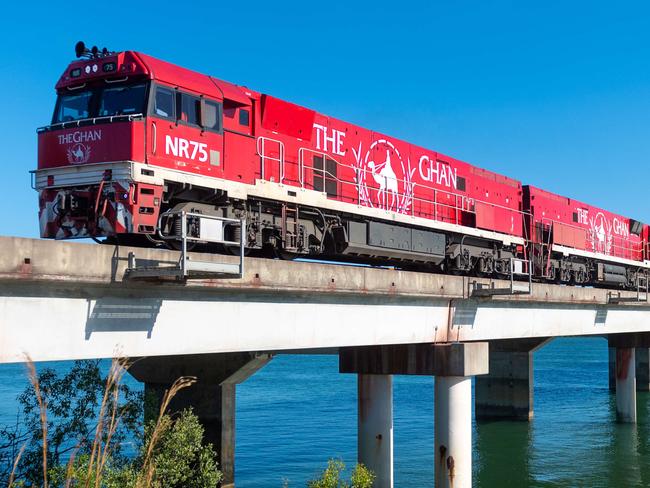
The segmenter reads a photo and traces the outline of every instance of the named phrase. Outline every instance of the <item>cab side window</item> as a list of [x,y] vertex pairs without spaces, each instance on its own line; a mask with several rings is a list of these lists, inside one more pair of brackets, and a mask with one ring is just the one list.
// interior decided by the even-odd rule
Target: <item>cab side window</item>
[[224,102],[223,111],[223,117],[224,129],[246,135],[251,135],[251,121],[252,117],[251,112],[251,108],[226,99]]
[[153,95],[150,111],[151,115],[171,120],[179,124],[194,126],[208,131],[221,132],[223,128],[223,108],[222,103],[186,93],[177,89],[170,88],[162,86],[156,86]]
[[156,87],[153,111],[153,114],[160,117],[171,119],[175,119],[175,95],[174,90],[158,86]]
[[201,126],[200,115],[201,102],[199,98],[184,93],[180,93],[178,116],[179,121],[192,125]]
[[220,103],[207,100],[205,100],[203,107],[203,115],[202,120],[204,129],[212,131],[221,132],[221,113],[222,107]]
[[250,123],[250,114],[248,110],[243,108],[239,110],[239,123],[240,125],[248,127]]

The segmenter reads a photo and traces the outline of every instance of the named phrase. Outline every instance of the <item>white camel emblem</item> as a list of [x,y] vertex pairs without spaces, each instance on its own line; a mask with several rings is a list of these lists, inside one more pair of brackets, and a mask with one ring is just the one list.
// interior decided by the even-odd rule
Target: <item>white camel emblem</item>
[[[388,209],[393,207],[398,197],[398,184],[396,175],[391,165],[390,151],[386,149],[386,159],[384,163],[377,164],[373,161],[368,162],[368,168],[370,168],[372,176],[375,181],[379,186],[379,188],[377,196],[380,207]],[[387,206],[387,191],[392,194],[390,207]]]
[[603,222],[601,222],[600,225],[595,227],[595,235],[598,242],[598,247],[597,251],[604,252],[606,247],[605,245],[606,233],[605,231]]
[[84,163],[88,161],[90,156],[90,147],[79,143],[68,149],[67,150],[68,161],[71,163]]
[[591,238],[593,250],[599,252],[606,254],[610,254],[612,245],[611,226],[602,213],[598,213],[596,217],[591,220]]
[[76,150],[73,150],[72,153],[76,160],[80,161],[83,160],[84,156],[84,152],[80,149],[82,148],[77,147]]

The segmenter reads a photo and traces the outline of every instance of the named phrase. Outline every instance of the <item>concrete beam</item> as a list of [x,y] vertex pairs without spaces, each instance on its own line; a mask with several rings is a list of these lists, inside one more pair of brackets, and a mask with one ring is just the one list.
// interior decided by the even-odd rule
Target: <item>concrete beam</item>
[[609,347],[622,347],[629,348],[627,347],[640,348],[650,348],[650,332],[646,331],[641,331],[639,332],[610,334],[607,338]]
[[404,375],[463,376],[479,375],[488,373],[488,344],[483,342],[473,343],[421,344],[380,346],[369,346],[349,348],[341,348],[339,354],[339,372],[344,373],[351,373],[381,375],[389,375],[393,374]]
[[533,353],[551,340],[542,337],[541,339],[530,339],[491,341],[489,345],[489,374],[482,376],[478,376],[475,381],[475,414],[477,420],[489,420],[502,419],[527,421],[533,418],[534,411],[533,406],[534,394]]
[[366,375],[358,374],[358,461],[363,464],[375,473],[376,477],[373,487],[378,488],[393,488],[393,398],[392,375]]
[[[170,290],[177,296],[197,290],[248,290],[283,292],[327,293],[338,295],[356,294],[398,297],[414,297],[468,299],[475,283],[488,287],[503,288],[509,286],[509,281],[351,266],[344,266],[265,259],[246,258],[244,278],[238,279],[195,280],[181,286],[174,282],[135,282],[124,279],[129,253],[134,253],[138,259],[150,266],[176,264],[179,258],[179,252],[150,248],[139,248],[0,236],[0,291],[3,296],[35,296],[66,297],[79,296],[97,298],[111,295],[120,290],[142,292],[155,290],[157,295]],[[535,284],[531,295],[521,295],[494,297],[485,302],[550,303],[606,305],[608,301],[608,290],[602,289]],[[192,260],[235,263],[238,257],[191,252]],[[622,297],[635,297],[635,292],[621,292]],[[13,288],[1,287],[11,282]]]
[[[532,294],[478,299],[470,298],[473,281],[489,284],[491,280],[382,269],[250,258],[246,260],[246,271],[242,280],[199,280],[186,283],[138,282],[123,280],[129,251],[150,264],[175,262],[179,256],[177,252],[0,237],[0,363],[24,361],[26,352],[35,361],[82,359],[113,356],[117,353],[131,357],[315,349],[376,345],[441,343],[646,332],[650,323],[650,304],[608,304],[607,290],[534,284]],[[232,261],[234,257],[196,254],[191,258],[212,261]],[[265,317],[284,317],[269,325]]]
[[197,383],[186,389],[180,391],[170,404],[169,411],[176,412],[191,407],[205,429],[204,441],[212,443],[218,455],[220,468],[224,475],[221,487],[227,488],[234,487],[235,473],[235,439],[236,385],[244,381],[270,361],[271,356],[248,353],[235,353],[235,354],[201,355],[142,358],[135,362],[129,370],[130,374],[145,384],[145,420],[156,418],[165,392],[179,376],[197,376]]

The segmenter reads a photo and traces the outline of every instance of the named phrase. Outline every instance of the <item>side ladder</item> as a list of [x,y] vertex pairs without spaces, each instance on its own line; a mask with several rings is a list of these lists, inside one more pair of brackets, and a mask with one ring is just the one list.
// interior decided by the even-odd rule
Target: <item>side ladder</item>
[[[206,279],[213,278],[242,278],[244,271],[244,259],[246,239],[246,220],[204,215],[197,213],[181,211],[162,213],[159,220],[159,237],[164,240],[180,242],[180,256],[177,264],[172,266],[149,265],[139,266],[135,254],[130,252],[128,258],[128,266],[125,277],[132,279],[172,278],[178,280],[186,280],[192,278]],[[193,260],[188,251],[188,244],[192,242],[211,243],[238,248],[239,261],[235,263]],[[167,235],[161,232],[161,223],[164,218],[175,218],[180,219],[180,229],[176,233]],[[235,227],[233,234],[239,237],[238,242],[225,239],[226,229],[231,226]],[[188,225],[192,227],[192,232],[188,232]]]
[[282,204],[281,223],[281,233],[284,249],[290,251],[294,251],[298,249],[298,242],[300,230],[299,217],[299,210],[298,206],[290,206],[286,204]]
[[471,297],[489,297],[499,295],[528,295],[532,293],[532,261],[519,258],[510,258],[510,266],[509,287],[496,288],[494,281],[488,285],[475,281],[471,283]]
[[608,292],[608,303],[615,304],[621,303],[638,302],[640,303],[649,301],[649,281],[648,270],[643,271],[638,273],[637,278],[637,285],[636,296],[621,296],[621,292]]

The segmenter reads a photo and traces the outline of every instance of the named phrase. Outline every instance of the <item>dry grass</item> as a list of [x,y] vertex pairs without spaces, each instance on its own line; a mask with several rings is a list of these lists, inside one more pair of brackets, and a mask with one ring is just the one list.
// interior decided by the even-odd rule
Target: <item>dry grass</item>
[[12,488],[14,484],[14,479],[17,468],[24,451],[27,446],[27,443],[24,443],[14,461],[11,473],[9,479],[8,484],[8,488]]
[[[82,486],[90,488],[94,481],[94,488],[100,488],[104,471],[111,454],[111,441],[119,426],[121,420],[119,404],[120,388],[124,376],[131,364],[127,358],[116,358],[112,362],[106,381],[101,404],[98,414],[94,438],[91,445],[88,465],[85,480],[74,479],[76,454],[81,446],[77,445],[67,464],[65,487]],[[163,418],[173,398],[181,390],[197,382],[195,377],[181,377],[166,391],[161,404],[158,417],[147,446],[142,468],[137,476],[136,488],[150,488],[155,475],[154,450],[165,430]],[[39,412],[42,435],[42,452],[43,488],[48,488],[48,438],[47,403],[44,399],[35,366],[31,358],[27,357],[26,362],[29,379],[34,389],[39,408]],[[8,488],[13,488],[15,484],[14,477],[27,443],[20,450],[14,461]]]
[[34,389],[39,407],[41,427],[42,431],[42,449],[43,481],[43,488],[48,488],[48,467],[47,465],[48,461],[47,457],[48,449],[47,445],[48,437],[47,412],[47,405],[43,399],[35,367],[33,361],[28,356],[27,360],[28,376]]
[[155,471],[155,466],[153,460],[153,452],[155,447],[164,431],[162,420],[166,412],[173,397],[181,390],[190,386],[196,382],[196,377],[180,377],[174,383],[169,390],[166,391],[160,406],[159,414],[149,442],[140,475],[136,484],[136,488],[146,488],[150,487]]
[[[118,414],[119,408],[119,397],[121,381],[130,364],[128,360],[123,358],[118,358],[113,360],[107,378],[98,416],[94,439],[92,444],[85,484],[85,488],[89,488],[94,472],[95,488],[99,488],[102,474],[109,456],[110,442],[117,429],[120,419]],[[108,412],[110,412],[110,416],[106,417]]]

